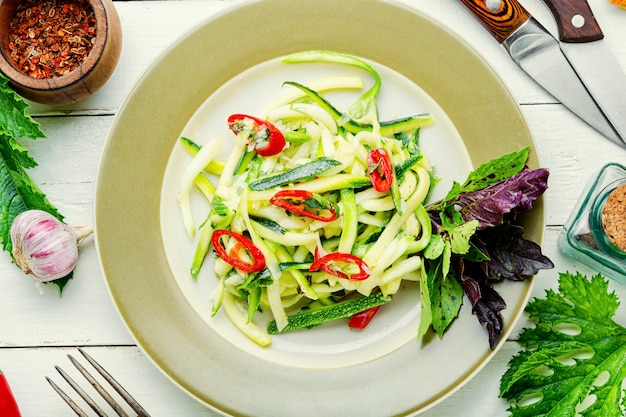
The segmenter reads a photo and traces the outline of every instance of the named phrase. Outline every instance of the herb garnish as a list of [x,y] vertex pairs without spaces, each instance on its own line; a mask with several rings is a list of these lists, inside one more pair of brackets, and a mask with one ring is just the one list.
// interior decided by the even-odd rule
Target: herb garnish
[[[45,195],[27,174],[26,170],[37,166],[36,162],[24,147],[19,143],[17,139],[29,139],[34,140],[45,137],[38,124],[27,112],[28,104],[8,86],[8,80],[0,74],[0,120],[0,243],[3,249],[10,253],[12,248],[10,236],[10,227],[15,217],[20,213],[29,209],[38,209],[49,212],[60,220],[64,219],[58,211],[48,200]],[[72,274],[65,277],[52,282],[62,290]]]
[[525,348],[510,360],[508,371],[501,378],[500,395],[513,403],[509,409],[512,417],[533,416],[589,416],[620,417],[626,414],[626,392],[623,385],[626,378],[626,329],[613,320],[620,303],[614,292],[608,293],[608,282],[600,273],[589,279],[581,274],[563,273],[559,277],[559,293],[549,288],[544,299],[535,299],[527,305],[526,311],[535,323],[535,327],[523,329],[518,342]]
[[463,294],[467,296],[480,323],[487,328],[491,349],[496,348],[503,327],[500,311],[507,305],[491,284],[506,279],[519,281],[534,275],[541,269],[554,267],[552,262],[542,254],[539,245],[524,238],[520,227],[513,224],[516,214],[531,210],[533,201],[540,197],[547,188],[548,170],[544,168],[530,170],[526,165],[530,149],[527,147],[491,160],[470,173],[466,181],[462,184],[455,182],[444,199],[426,206],[433,224],[433,236],[423,254],[425,259],[420,288],[422,303],[421,321],[418,337],[422,336],[431,326],[441,338],[458,314],[463,301]]

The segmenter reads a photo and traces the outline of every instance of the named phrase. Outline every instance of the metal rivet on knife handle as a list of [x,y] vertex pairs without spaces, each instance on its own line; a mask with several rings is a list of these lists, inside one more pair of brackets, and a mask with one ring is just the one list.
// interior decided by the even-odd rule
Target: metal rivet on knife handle
[[[594,122],[587,113],[577,113],[587,121],[621,146],[626,146],[626,74],[612,52],[586,0],[544,0],[554,16],[559,32],[559,36],[562,41],[559,46],[578,76],[601,111],[603,117],[610,126],[612,131],[606,132],[604,120]],[[582,16],[584,21],[583,25],[570,24],[574,16]]]
[[498,8],[493,7],[487,0],[460,0],[478,19],[483,25],[496,39],[500,44],[508,38],[522,25],[532,16],[515,0],[501,0]]
[[[604,36],[600,27],[590,7],[586,1],[570,0],[543,0],[551,10],[555,18],[559,33],[559,37],[562,42],[576,43],[583,42],[590,42],[602,39]],[[582,25],[577,24],[577,18],[579,21],[582,17]]]

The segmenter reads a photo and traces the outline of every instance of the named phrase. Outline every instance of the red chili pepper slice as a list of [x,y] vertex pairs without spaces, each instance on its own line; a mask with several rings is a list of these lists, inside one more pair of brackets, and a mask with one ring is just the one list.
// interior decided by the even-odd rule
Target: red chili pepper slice
[[22,417],[17,403],[14,397],[11,389],[5,376],[5,374],[0,371],[0,415],[3,417]]
[[381,306],[376,306],[356,314],[351,317],[348,324],[349,328],[359,329],[363,329],[367,326],[378,311]]
[[[278,154],[284,149],[286,142],[283,134],[276,126],[269,122],[255,117],[243,114],[233,114],[227,119],[228,127],[233,133],[238,134],[249,129],[248,138],[255,152],[262,156],[272,156]],[[251,129],[249,122],[246,124],[246,119],[253,121]]]
[[[218,256],[223,260],[235,268],[246,273],[259,272],[266,268],[266,261],[264,256],[260,249],[254,245],[252,241],[243,235],[227,230],[221,229],[213,231],[212,240],[212,244]],[[224,235],[237,240],[236,246],[240,250],[229,250],[228,253],[222,244],[221,239]],[[243,259],[241,249],[246,249],[252,260]]]
[[278,192],[270,199],[270,203],[293,213],[324,222],[330,222],[338,218],[338,208],[336,204],[318,195],[308,191],[302,190],[283,190]]
[[389,155],[386,149],[378,148],[370,151],[368,158],[368,170],[374,189],[379,192],[385,192],[391,188],[393,179],[393,166]]
[[[311,271],[316,271],[321,270],[329,274],[337,277],[355,281],[359,281],[367,279],[370,276],[371,272],[366,263],[361,259],[349,253],[335,252],[323,256],[315,260],[311,265],[309,269]],[[358,266],[360,272],[356,273],[347,274],[339,267],[343,265],[352,266]]]

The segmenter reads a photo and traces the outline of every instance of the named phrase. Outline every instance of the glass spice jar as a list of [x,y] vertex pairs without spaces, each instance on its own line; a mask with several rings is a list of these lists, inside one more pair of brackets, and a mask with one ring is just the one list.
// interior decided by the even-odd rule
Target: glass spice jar
[[616,163],[608,163],[589,182],[585,190],[561,232],[558,241],[558,246],[562,253],[576,259],[619,283],[626,285],[626,167]]

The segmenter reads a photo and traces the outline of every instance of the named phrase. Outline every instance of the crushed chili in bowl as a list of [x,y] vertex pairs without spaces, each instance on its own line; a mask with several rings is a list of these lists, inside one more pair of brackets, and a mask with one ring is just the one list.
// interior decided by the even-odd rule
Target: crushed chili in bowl
[[26,0],[19,4],[10,22],[7,47],[10,52],[10,56],[16,69],[33,78],[51,78],[61,76],[69,73],[76,69],[85,59],[91,50],[96,40],[97,27],[94,12],[87,0]]

